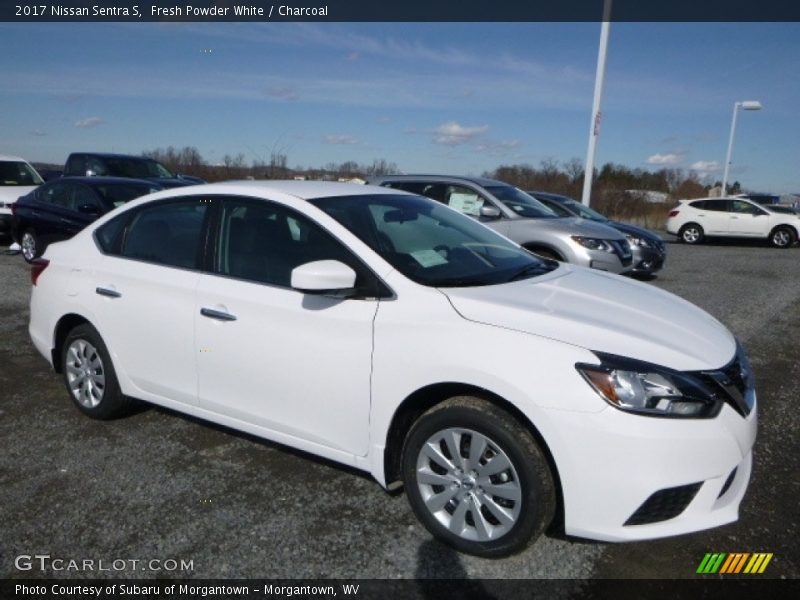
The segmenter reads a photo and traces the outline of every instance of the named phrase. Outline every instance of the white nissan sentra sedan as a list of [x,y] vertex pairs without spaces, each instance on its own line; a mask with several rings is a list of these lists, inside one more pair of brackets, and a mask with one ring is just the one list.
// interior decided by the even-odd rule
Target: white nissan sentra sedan
[[120,416],[136,398],[259,436],[367,471],[389,490],[404,485],[414,511],[430,532],[461,551],[492,558],[518,551],[544,531],[560,513],[567,534],[609,541],[639,540],[696,531],[735,521],[749,480],[756,429],[756,400],[752,374],[743,348],[724,326],[694,305],[652,286],[601,272],[540,259],[486,227],[435,201],[387,188],[320,182],[233,182],[168,190],[136,200],[106,215],[69,241],[53,244],[33,267],[30,333],[36,347],[63,377],[70,397],[83,413],[101,419]]

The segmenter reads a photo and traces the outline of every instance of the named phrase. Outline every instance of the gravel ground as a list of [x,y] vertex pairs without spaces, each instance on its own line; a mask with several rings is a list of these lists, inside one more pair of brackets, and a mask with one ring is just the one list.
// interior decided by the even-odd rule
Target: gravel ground
[[[350,578],[490,578],[691,577],[705,551],[776,552],[767,574],[795,578],[800,574],[796,501],[798,494],[797,394],[792,384],[800,375],[800,247],[781,251],[757,245],[706,245],[693,248],[671,243],[666,270],[650,283],[683,296],[712,313],[741,337],[750,352],[759,382],[761,424],[753,479],[739,523],[708,532],[662,541],[613,545],[546,536],[521,554],[502,560],[486,560],[460,555],[433,541],[411,512],[404,495],[388,495],[366,475],[313,457],[157,408],[149,408],[121,421],[98,422],[85,418],[71,406],[61,382],[32,347],[27,335],[29,271],[20,256],[0,255],[0,433],[4,450],[0,455],[0,577],[40,577],[37,571],[16,571],[13,558],[21,554],[45,554],[66,559],[123,560],[170,559],[193,561],[193,569],[172,573],[177,577]],[[71,577],[164,577],[164,572],[142,571],[140,566],[104,573],[61,572]]]

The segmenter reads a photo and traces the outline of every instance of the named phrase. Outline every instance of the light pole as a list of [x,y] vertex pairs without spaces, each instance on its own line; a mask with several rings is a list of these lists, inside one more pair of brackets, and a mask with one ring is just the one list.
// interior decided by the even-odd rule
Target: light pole
[[738,109],[756,111],[762,109],[762,104],[758,101],[741,101],[734,104],[733,114],[728,147],[723,176],[721,191],[721,196],[724,197],[727,195],[727,184],[732,155]]
[[600,131],[601,111],[601,105],[604,83],[607,50],[609,34],[612,0],[605,0],[604,5],[603,18],[598,55],[593,103],[590,126],[589,137],[582,195],[582,203],[588,207],[590,201],[597,139]]

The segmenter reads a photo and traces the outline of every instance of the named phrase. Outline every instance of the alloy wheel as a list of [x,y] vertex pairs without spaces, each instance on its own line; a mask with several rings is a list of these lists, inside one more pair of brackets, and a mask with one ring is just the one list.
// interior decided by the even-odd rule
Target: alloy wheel
[[87,408],[95,408],[102,402],[106,385],[104,365],[97,349],[84,339],[75,339],[67,349],[65,366],[68,385],[70,391],[77,402]]

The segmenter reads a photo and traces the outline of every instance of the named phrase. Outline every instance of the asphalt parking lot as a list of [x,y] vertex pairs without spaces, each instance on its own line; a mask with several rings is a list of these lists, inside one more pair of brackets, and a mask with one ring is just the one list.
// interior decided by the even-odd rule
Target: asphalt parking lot
[[434,541],[414,517],[403,494],[389,495],[366,475],[279,446],[157,408],[144,409],[126,419],[99,423],[82,416],[71,404],[60,380],[33,348],[27,336],[29,269],[20,256],[11,256],[0,246],[0,504],[0,577],[42,577],[37,569],[19,571],[14,565],[17,555],[47,554],[63,559],[192,561],[188,571],[142,571],[140,566],[102,572],[46,571],[45,576],[99,577],[392,578],[692,578],[705,552],[771,552],[775,554],[763,577],[800,578],[800,534],[796,499],[800,496],[797,383],[800,379],[800,247],[780,251],[758,244],[718,244],[693,247],[672,243],[665,271],[649,282],[698,304],[726,324],[746,344],[757,376],[760,417],[754,472],[738,523],[714,530],[665,540],[624,544],[604,544],[556,536],[544,537],[521,554],[497,561],[460,555]]

